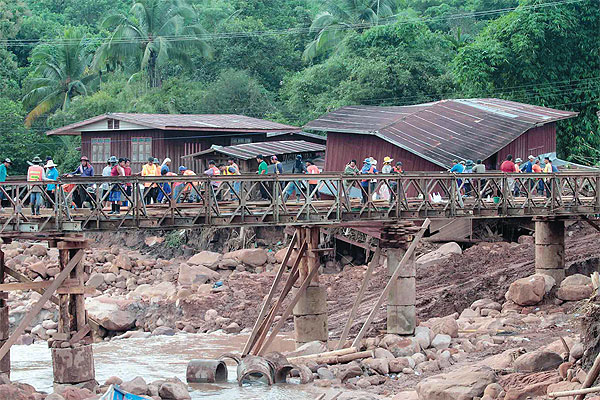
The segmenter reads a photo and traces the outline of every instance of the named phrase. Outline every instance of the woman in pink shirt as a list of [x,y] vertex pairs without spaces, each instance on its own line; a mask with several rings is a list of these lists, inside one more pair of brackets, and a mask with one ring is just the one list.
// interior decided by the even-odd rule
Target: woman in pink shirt
[[[308,181],[309,185],[309,195],[313,196],[312,195],[315,191],[316,189],[316,198],[318,199],[320,198],[318,190],[317,191],[318,180],[314,179],[312,179]],[[307,159],[306,164],[307,170],[307,174],[320,174],[319,167],[315,166],[313,162]]]

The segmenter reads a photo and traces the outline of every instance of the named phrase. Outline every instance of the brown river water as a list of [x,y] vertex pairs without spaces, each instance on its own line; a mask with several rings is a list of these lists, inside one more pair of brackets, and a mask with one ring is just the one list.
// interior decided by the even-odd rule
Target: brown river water
[[[158,336],[142,339],[125,339],[94,344],[96,379],[100,384],[113,375],[125,380],[130,380],[139,375],[149,383],[155,380],[176,376],[185,382],[185,371],[189,360],[202,358],[215,359],[227,352],[239,353],[248,335],[202,334],[189,334],[179,333],[174,336]],[[316,398],[325,391],[312,385],[299,385],[294,383],[280,384],[271,387],[260,383],[239,387],[236,378],[236,369],[234,364],[228,364],[228,383],[192,385],[191,399],[250,399],[295,400]],[[45,342],[41,342],[28,346],[15,345],[11,349],[11,379],[32,385],[39,391],[52,392],[52,368],[50,351]],[[279,335],[272,348],[277,351],[289,351],[295,347],[292,337]]]

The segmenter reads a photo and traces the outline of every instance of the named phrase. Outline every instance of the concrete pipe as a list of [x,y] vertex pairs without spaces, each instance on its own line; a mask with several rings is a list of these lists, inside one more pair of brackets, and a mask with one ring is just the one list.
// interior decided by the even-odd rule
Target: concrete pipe
[[314,378],[314,376],[312,372],[307,366],[303,365],[294,365],[292,371],[289,372],[295,377],[297,373],[297,375],[300,379],[300,384],[305,384],[313,382]]
[[226,382],[228,375],[227,367],[224,361],[203,359],[196,360],[193,360],[188,363],[186,373],[186,378],[188,383],[205,383]]
[[233,360],[236,364],[237,365],[239,365],[241,361],[241,356],[238,355],[233,353],[223,353],[219,358],[219,360],[229,359]]
[[290,363],[284,355],[278,352],[273,352],[265,355],[265,359],[270,362],[274,371],[274,383],[286,383],[287,377],[290,373],[295,367]]
[[250,382],[261,381],[268,384],[270,387],[274,382],[274,369],[271,363],[265,358],[257,356],[248,355],[241,360],[237,367],[237,379],[240,386],[245,382]]

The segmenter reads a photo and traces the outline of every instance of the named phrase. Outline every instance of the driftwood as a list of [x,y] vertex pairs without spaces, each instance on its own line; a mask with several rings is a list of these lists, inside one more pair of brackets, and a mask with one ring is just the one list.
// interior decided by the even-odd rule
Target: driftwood
[[339,350],[335,350],[321,353],[292,357],[288,357],[288,361],[292,363],[298,363],[304,361],[313,360],[324,357],[344,355],[354,353],[358,351],[358,349],[353,347],[349,347],[351,348],[347,348]]
[[600,392],[600,387],[593,387],[591,388],[579,389],[567,391],[549,393],[548,396],[552,398],[560,397],[564,397],[577,395],[584,396],[587,394],[593,393]]
[[[592,367],[588,373],[586,378],[582,385],[581,390],[589,388],[596,380],[600,374],[600,352],[596,358],[594,362]],[[578,394],[575,400],[583,400],[585,396],[585,392],[584,394]]]
[[367,358],[374,358],[374,350],[366,350],[368,351],[355,352],[347,354],[337,355],[328,355],[325,353],[320,354],[318,358],[306,359],[299,361],[313,361],[319,364],[344,364],[355,360]]

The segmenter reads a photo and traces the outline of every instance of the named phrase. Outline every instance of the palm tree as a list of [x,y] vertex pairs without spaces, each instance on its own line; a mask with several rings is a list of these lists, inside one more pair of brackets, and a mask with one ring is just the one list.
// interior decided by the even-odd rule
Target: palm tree
[[130,16],[115,14],[108,17],[103,21],[103,27],[113,30],[109,41],[102,45],[96,54],[93,67],[98,68],[108,63],[113,66],[119,65],[126,70],[137,70],[130,79],[146,73],[151,87],[159,87],[161,83],[159,68],[165,66],[168,61],[174,61],[180,64],[191,65],[189,53],[192,48],[198,48],[203,56],[209,56],[211,47],[199,35],[205,32],[198,20],[195,10],[182,0],[136,0],[130,10]]
[[32,64],[36,66],[30,83],[29,92],[24,96],[23,101],[26,105],[33,107],[27,116],[25,122],[30,127],[34,120],[45,113],[58,109],[66,110],[74,97],[87,94],[90,85],[96,76],[89,70],[92,54],[89,50],[87,40],[81,29],[75,28],[70,28],[65,30],[63,37],[56,46],[39,45],[32,52]]
[[400,4],[399,0],[327,0],[325,3],[325,10],[316,15],[310,27],[310,32],[316,34],[315,39],[306,46],[303,56],[305,60],[311,60],[317,56],[337,47],[345,35],[345,31],[371,27],[392,20],[400,8]]

